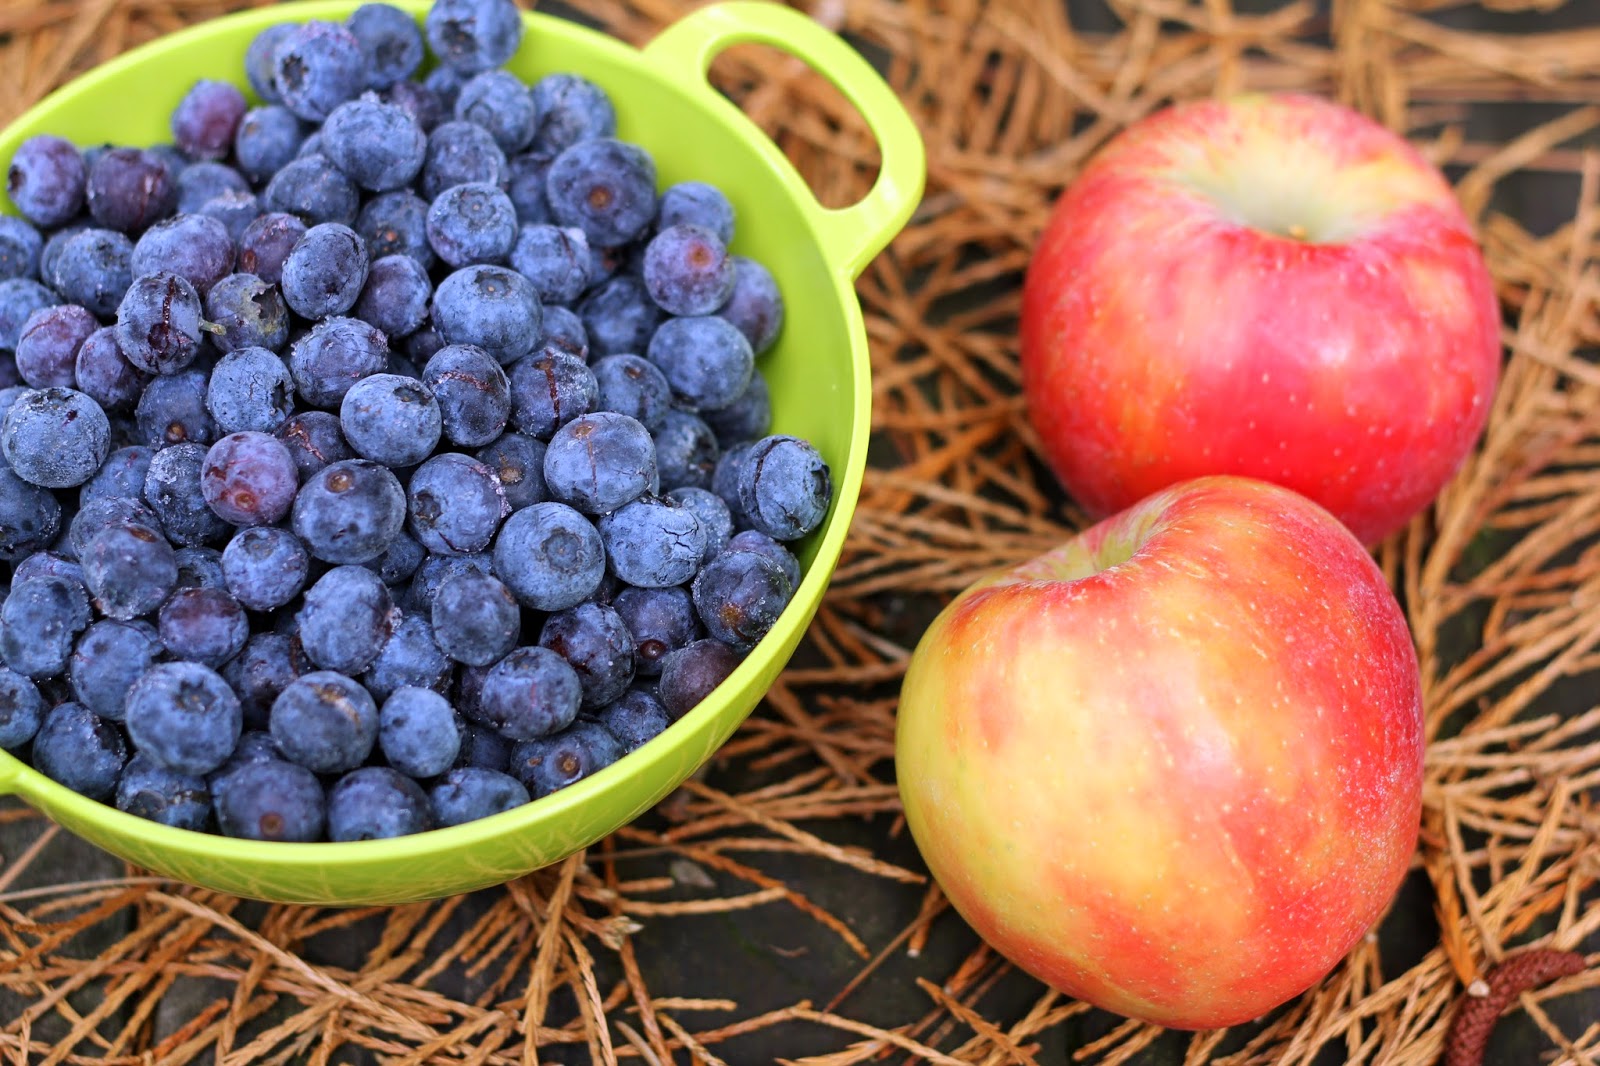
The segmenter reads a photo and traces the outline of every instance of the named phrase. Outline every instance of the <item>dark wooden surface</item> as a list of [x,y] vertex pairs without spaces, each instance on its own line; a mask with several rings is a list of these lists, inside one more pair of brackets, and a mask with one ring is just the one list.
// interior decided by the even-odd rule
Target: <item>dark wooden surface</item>
[[[862,966],[835,935],[786,908],[760,907],[749,910],[647,923],[636,939],[646,978],[655,995],[722,997],[736,994],[741,1017],[808,999],[819,1006],[833,999]],[[915,916],[922,890],[875,878],[841,877],[835,865],[795,854],[762,858],[762,867],[845,919],[871,950],[877,951]],[[943,981],[976,944],[976,937],[949,913],[936,922],[926,950],[916,959],[897,951],[839,1007],[843,1014],[886,1026],[903,1025],[925,1014],[930,1002],[914,980]],[[1542,233],[1570,219],[1578,187],[1575,177],[1525,172],[1502,183],[1495,206]],[[838,1050],[852,1039],[838,1032],[795,1022],[721,1044],[715,1049],[729,1064],[763,1063]],[[1429,888],[1419,875],[1404,888],[1383,933],[1384,970],[1398,973],[1437,942]],[[122,863],[62,832],[9,890],[120,876]],[[1600,0],[1584,0],[1549,14],[1533,11],[1494,13],[1472,6],[1439,12],[1439,20],[1454,27],[1515,32],[1600,23]],[[922,868],[908,836],[890,836],[887,817],[809,827],[835,843],[859,845],[892,862]],[[1550,1044],[1521,1013],[1500,1023],[1487,1060],[1488,1066],[1528,1066],[1549,1053]],[[302,953],[311,962],[357,967],[375,940],[379,926],[375,919],[311,941]],[[1475,108],[1468,132],[1479,140],[1507,140],[1552,113],[1535,104]],[[213,981],[180,980],[158,1012],[154,1036],[159,1039],[229,988]],[[1097,1011],[1046,1033],[1038,1062],[1068,1063],[1072,1050],[1112,1029],[1119,1020]],[[1037,998],[1039,985],[1013,974],[982,1001],[985,1015],[1002,1023],[1019,1017]],[[1572,1034],[1600,1021],[1600,997],[1569,996],[1546,1005],[1552,1016]],[[892,636],[910,643],[931,617],[932,604],[901,599],[890,603]],[[72,952],[88,958],[126,933],[129,914],[104,922],[69,946]],[[0,854],[7,862],[27,848],[42,830],[38,820],[0,824]],[[1187,1039],[1171,1033],[1133,1061],[1141,1066],[1177,1066]],[[713,764],[708,781],[729,793],[759,784],[731,767]],[[466,927],[494,895],[491,891],[471,900],[440,934],[443,941]],[[1102,5],[1073,0],[1074,18],[1085,28],[1114,25]],[[627,863],[627,877],[668,876],[668,858],[644,855]],[[10,1021],[26,1001],[0,990],[0,1025]],[[474,979],[455,973],[438,990],[471,997]],[[541,1055],[547,1061],[588,1062],[586,1050],[575,1048]],[[346,1047],[334,1062],[378,1062],[376,1055]],[[1572,691],[1570,711],[1588,708],[1593,694]],[[90,988],[73,1000],[87,1010],[95,996]],[[258,909],[251,904],[236,914],[247,922]],[[1341,1062],[1338,1050],[1329,1050],[1319,1062]],[[1240,4],[1239,9],[1272,8],[1272,3]],[[571,14],[556,4],[541,4],[542,10]],[[601,987],[621,973],[601,971]],[[271,1014],[249,1028],[272,1024]],[[556,1003],[555,1017],[571,1005]]]

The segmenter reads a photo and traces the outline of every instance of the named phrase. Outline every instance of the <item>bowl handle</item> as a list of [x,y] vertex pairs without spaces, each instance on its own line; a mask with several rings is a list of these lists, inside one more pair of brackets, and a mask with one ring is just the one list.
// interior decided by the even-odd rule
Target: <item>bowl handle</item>
[[922,196],[925,178],[925,151],[919,131],[893,90],[853,47],[806,14],[770,0],[730,0],[698,8],[660,32],[642,51],[654,64],[685,76],[691,89],[702,90],[724,107],[729,102],[705,82],[710,64],[719,52],[738,43],[764,43],[801,58],[838,88],[865,119],[879,145],[882,163],[874,186],[857,204],[839,210],[822,207],[791,168],[792,176],[828,261],[853,280],[905,225]]

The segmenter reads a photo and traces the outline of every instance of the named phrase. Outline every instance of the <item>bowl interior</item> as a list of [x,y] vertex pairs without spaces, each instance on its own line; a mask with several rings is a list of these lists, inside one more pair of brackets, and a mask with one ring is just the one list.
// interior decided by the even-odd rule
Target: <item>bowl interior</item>
[[[739,219],[732,251],[755,258],[771,269],[786,299],[786,324],[777,344],[757,362],[771,385],[774,430],[810,439],[831,467],[836,497],[823,527],[795,547],[807,571],[793,602],[770,634],[711,696],[659,737],[613,766],[546,798],[493,818],[406,838],[348,844],[267,844],[170,829],[76,795],[0,752],[0,781],[76,834],[137,864],[186,881],[244,896],[278,901],[349,905],[393,903],[441,896],[499,883],[565,857],[639,816],[708,759],[758,702],[793,652],[818,605],[842,546],[864,467],[869,396],[865,333],[849,280],[824,261],[787,161],[733,106],[703,83],[685,83],[652,68],[640,53],[585,27],[548,16],[528,14],[522,48],[506,67],[529,81],[553,71],[577,72],[604,87],[616,101],[620,137],[643,145],[655,157],[660,187],[689,178],[716,183],[730,196]],[[342,20],[355,3],[317,0],[248,11],[163,38],[91,72],[49,97],[0,134],[0,163],[34,133],[51,132],[85,147],[101,143],[146,145],[170,140],[167,116],[196,79],[213,78],[248,87],[242,75],[244,52],[258,30],[275,21]],[[421,19],[426,2],[398,0]],[[14,211],[0,191],[0,209]]]

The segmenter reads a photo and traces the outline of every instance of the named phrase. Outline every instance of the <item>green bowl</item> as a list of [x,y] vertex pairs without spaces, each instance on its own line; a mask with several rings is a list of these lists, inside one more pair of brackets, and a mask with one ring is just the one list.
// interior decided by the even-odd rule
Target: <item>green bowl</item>
[[[890,88],[847,43],[801,13],[765,0],[739,0],[700,8],[668,28],[640,51],[569,21],[528,13],[523,45],[507,67],[529,81],[552,71],[576,71],[605,88],[617,103],[620,137],[641,144],[655,156],[662,185],[689,179],[715,181],[729,194],[740,219],[732,250],[756,258],[772,271],[786,298],[786,325],[778,342],[759,362],[771,385],[775,430],[813,441],[834,472],[835,499],[823,526],[797,547],[806,572],[791,604],[765,639],[709,697],[658,737],[610,768],[518,809],[472,823],[398,839],[349,843],[283,844],[245,841],[161,826],[78,795],[0,752],[0,790],[16,794],[80,837],[139,866],[193,884],[261,900],[343,906],[390,904],[447,896],[505,882],[582,850],[647,811],[712,756],[754,708],[792,655],[823,595],[842,548],[863,477],[870,416],[869,352],[853,280],[908,220],[922,193],[926,160],[916,128]],[[255,34],[275,21],[341,20],[357,5],[351,0],[315,0],[277,5],[220,18],[142,46],[57,91],[0,133],[0,163],[33,133],[52,132],[84,146],[106,142],[146,145],[170,140],[167,115],[197,78],[227,80],[246,88],[242,57]],[[822,208],[791,164],[736,106],[707,83],[706,70],[718,52],[740,42],[759,42],[798,56],[829,79],[864,116],[880,145],[883,163],[874,187],[860,202],[842,210]],[[428,5],[422,0],[394,0],[421,19]]]

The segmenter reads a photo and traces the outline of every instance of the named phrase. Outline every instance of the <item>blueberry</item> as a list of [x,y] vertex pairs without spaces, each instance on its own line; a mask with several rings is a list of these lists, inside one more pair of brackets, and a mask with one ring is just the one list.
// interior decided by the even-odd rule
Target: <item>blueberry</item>
[[206,215],[188,214],[157,222],[145,231],[134,245],[130,266],[132,276],[136,278],[161,272],[175,273],[187,280],[202,300],[213,286],[232,271],[236,252],[231,236],[221,222]]
[[227,194],[252,195],[252,189],[249,178],[237,168],[220,162],[203,161],[187,166],[176,178],[177,198],[177,214],[197,214],[210,201]]
[[89,396],[107,412],[125,412],[134,408],[151,378],[128,361],[117,341],[114,327],[100,327],[88,336],[78,350],[73,369],[73,379],[77,389]]
[[32,757],[34,767],[49,778],[90,799],[106,801],[113,797],[128,755],[127,743],[115,725],[99,717],[80,704],[69,702],[57,705],[47,712],[33,740]]
[[65,577],[84,585],[84,575],[82,567],[77,561],[58,551],[40,550],[18,561],[13,565],[11,579],[13,584],[22,582],[32,577],[51,575]]
[[492,727],[511,740],[526,740],[551,734],[567,727],[577,718],[582,694],[582,684],[576,669],[558,654],[545,648],[528,646],[517,648],[493,665],[485,676],[476,709],[476,720]]
[[76,146],[64,138],[48,134],[36,134],[23,141],[11,158],[6,174],[6,191],[12,203],[22,215],[35,225],[45,229],[60,226],[75,218],[84,206],[88,171],[87,164]]
[[240,272],[253,274],[269,284],[278,285],[281,280],[282,267],[290,252],[308,230],[307,224],[295,215],[277,211],[270,211],[253,220],[245,229],[238,242],[237,268]]
[[159,155],[150,150],[130,147],[114,147],[101,154],[89,167],[85,198],[91,216],[98,226],[131,234],[137,233],[153,223],[171,215],[176,209],[177,194],[174,173]]
[[459,96],[459,91],[467,76],[447,65],[440,64],[426,74],[422,81],[423,86],[435,94],[444,112],[449,113],[453,112],[454,105]]
[[510,157],[507,162],[505,188],[516,210],[519,223],[524,225],[548,223],[551,218],[546,193],[548,171],[551,158],[529,150]]
[[392,587],[406,583],[414,574],[428,554],[425,548],[412,538],[404,534],[398,534],[381,556],[364,564],[378,573],[385,584]]
[[322,786],[311,770],[281,759],[269,759],[242,766],[227,777],[226,787],[218,789],[215,798],[218,825],[223,835],[244,839],[310,843],[321,839],[325,822],[325,798]]
[[670,387],[664,374],[653,364],[637,355],[623,353],[602,357],[593,364],[592,369],[598,387],[599,399],[597,409],[629,415],[653,432],[671,409],[672,398]]
[[560,427],[551,438],[546,451],[544,469],[545,481],[551,497],[588,514],[601,514],[614,510],[643,493],[660,491],[653,442],[647,429],[634,418],[612,412],[597,412],[580,416]]
[[[18,384],[10,384],[0,388],[0,421],[18,398],[30,390],[26,385]],[[14,360],[8,360],[0,355],[0,380],[7,380],[16,377]]]
[[709,411],[725,407],[737,401],[748,387],[754,370],[754,358],[749,343],[738,329],[726,320],[715,316],[674,317],[663,323],[649,342],[646,354],[665,374],[677,404],[693,411]]
[[267,26],[253,37],[247,48],[244,60],[244,67],[248,82],[259,98],[269,103],[280,103],[281,98],[276,85],[274,57],[278,46],[295,32],[295,24],[285,22]]
[[243,431],[226,436],[210,447],[202,471],[202,487],[207,503],[220,518],[236,526],[273,525],[288,513],[298,489],[298,472],[293,458],[284,444],[269,434],[258,431]]
[[624,754],[634,751],[663,732],[673,720],[658,698],[647,688],[636,686],[631,688],[615,701],[596,712],[596,720],[618,740]]
[[373,193],[401,189],[411,184],[421,171],[427,148],[427,136],[407,110],[372,97],[363,97],[338,105],[321,128],[323,154],[359,187]]
[[547,195],[552,215],[561,225],[581,228],[594,246],[609,247],[629,242],[644,232],[656,212],[656,169],[651,156],[640,147],[608,136],[576,142],[556,156],[547,177]]
[[[47,279],[66,300],[81,305],[100,318],[114,317],[134,277],[131,265],[135,246],[126,235],[114,230],[92,227],[74,232],[59,245],[50,261]],[[41,262],[41,273],[46,269]]]
[[145,673],[155,665],[165,650],[154,629],[146,623],[109,620],[95,622],[80,636],[70,659],[68,670],[72,692],[77,699],[100,717],[110,720],[123,720],[130,687]]
[[[273,702],[288,685],[304,673],[311,672],[311,666],[294,645],[291,637],[285,634],[269,632],[256,632],[249,637],[243,650],[223,666],[221,673],[240,699],[244,721],[248,729],[265,730]],[[274,743],[271,749],[274,754],[278,754]],[[246,733],[240,744],[251,735]]]
[[702,418],[713,431],[722,448],[727,449],[753,440],[768,433],[771,423],[771,408],[769,391],[765,376],[757,369],[752,372],[749,384],[740,397],[727,407],[699,412]]
[[0,423],[0,452],[17,476],[30,483],[47,488],[66,488],[80,485],[91,478],[110,452],[110,424],[103,410],[88,396],[70,388],[50,388],[28,391],[17,398]]
[[225,779],[242,767],[284,758],[268,732],[263,729],[250,727],[248,712],[246,718],[247,724],[228,759],[218,769],[205,776],[214,794],[226,789]]
[[622,746],[615,736],[597,722],[582,720],[554,735],[520,742],[512,751],[511,771],[536,799],[571,785],[616,762],[623,754]]
[[[705,546],[701,562],[708,562],[724,549],[734,534],[735,524],[732,514],[725,501],[708,489],[685,485],[668,491],[665,496],[691,512],[698,518],[705,537]],[[791,584],[798,584],[798,573],[791,580]]]
[[219,587],[179,588],[162,604],[158,613],[158,628],[163,647],[175,658],[217,668],[242,650],[249,637],[249,624],[243,608],[232,596]]
[[45,702],[34,683],[26,677],[8,669],[0,669],[0,747],[9,750],[19,749],[33,739],[40,728],[45,716]]
[[678,586],[651,588],[629,586],[622,589],[613,600],[613,607],[634,640],[634,654],[637,674],[644,677],[658,677],[665,656],[702,636],[691,596],[687,589]]
[[435,327],[447,344],[469,344],[482,348],[503,365],[508,365],[532,352],[539,342],[542,328],[542,308],[532,283],[516,271],[497,265],[475,264],[458,269],[445,277],[435,291],[432,312]]
[[160,533],[146,526],[129,522],[111,525],[93,534],[88,540],[81,554],[85,586],[93,598],[96,608],[108,618],[127,620],[150,614],[162,604],[177,585],[178,570],[174,551]]
[[511,403],[509,379],[497,360],[482,349],[472,345],[450,345],[440,349],[428,359],[422,375],[423,382],[434,394],[440,410],[444,438],[457,446],[472,447],[487,445],[499,438],[509,418]]
[[219,160],[228,155],[236,132],[248,106],[243,93],[231,83],[202,78],[189,89],[171,114],[170,123],[174,144],[189,157],[196,160]]
[[721,308],[732,294],[735,280],[734,266],[722,242],[709,230],[693,224],[679,224],[664,228],[648,243],[643,260],[642,279],[653,300],[670,314],[685,316],[709,315]]
[[289,310],[279,290],[256,275],[245,273],[235,273],[222,278],[211,288],[204,301],[206,318],[220,328],[213,335],[216,346],[224,353],[244,348],[266,349],[271,352],[280,352],[288,340],[290,321]]
[[693,225],[710,231],[724,247],[732,242],[735,228],[736,213],[726,195],[716,186],[701,181],[683,181],[670,186],[663,191],[659,200],[656,222],[658,232],[680,225]]
[[409,586],[407,596],[408,608],[431,616],[432,602],[441,583],[453,574],[470,570],[481,573],[493,572],[492,558],[488,552],[481,552],[467,555],[431,554],[426,557],[415,573]]
[[503,584],[492,576],[468,571],[451,575],[440,584],[432,603],[432,625],[439,646],[452,659],[469,665],[486,666],[498,661],[516,647],[520,633],[520,609],[517,601]]
[[135,407],[135,426],[140,442],[159,448],[181,443],[210,444],[217,438],[217,430],[206,404],[208,386],[206,376],[200,369],[190,368],[148,380]]
[[461,85],[454,108],[455,120],[473,122],[489,131],[499,146],[508,156],[527,147],[534,135],[538,116],[536,103],[527,86],[516,76],[505,70],[486,70],[471,77]]
[[543,461],[546,448],[545,443],[523,434],[512,432],[502,435],[488,446],[477,451],[475,457],[489,467],[500,481],[508,507],[514,512],[547,499],[543,476]]
[[505,522],[494,544],[493,571],[525,607],[540,611],[554,611],[572,607],[589,597],[598,586],[606,568],[603,541],[591,522],[567,504],[549,501],[530,505],[513,513]]
[[580,416],[589,414],[598,409],[600,402],[599,384],[594,371],[577,357],[557,352],[534,355],[513,364],[509,380],[512,420],[523,433],[542,441],[548,441],[558,429]]
[[369,324],[353,318],[331,317],[318,322],[308,333],[290,346],[289,367],[301,398],[312,407],[336,408],[351,386],[361,379],[385,371],[389,353],[387,340],[382,332]]
[[457,453],[442,453],[425,461],[413,473],[408,486],[409,530],[422,546],[437,554],[468,554],[481,552],[489,547],[501,522],[510,511],[498,479],[488,466],[468,456]]
[[413,80],[402,80],[396,82],[382,93],[385,101],[406,110],[425,133],[430,132],[447,117],[445,105],[436,91],[423,83]]
[[225,192],[206,201],[198,207],[195,213],[213,218],[220,222],[236,247],[248,226],[260,216],[263,210],[259,198],[252,192]]
[[732,647],[716,639],[703,638],[668,653],[662,659],[657,691],[660,701],[675,721],[700,704],[739,665],[740,655]]
[[581,141],[614,136],[616,131],[615,109],[608,95],[597,85],[581,76],[565,71],[544,76],[534,83],[531,91],[539,116],[533,144],[533,153],[546,159],[553,159],[568,147]]
[[23,382],[33,388],[74,387],[77,355],[83,344],[100,326],[94,315],[83,307],[73,304],[61,304],[34,311],[24,323],[15,350],[16,367]]
[[352,385],[341,401],[340,422],[344,437],[359,455],[394,468],[401,468],[415,465],[432,453],[441,435],[442,421],[438,405],[431,391],[421,381],[399,375],[380,373],[363,378]]
[[734,324],[745,336],[757,356],[767,352],[781,331],[784,319],[784,304],[780,290],[769,271],[761,263],[735,254],[732,258],[734,266],[734,284],[730,295],[717,314]]
[[662,321],[663,313],[650,297],[641,280],[628,275],[618,275],[595,285],[578,302],[575,309],[581,320],[590,349],[597,355],[646,352],[649,344]]
[[366,86],[365,58],[357,38],[344,26],[320,20],[308,20],[286,35],[273,51],[273,83],[284,105],[301,118],[311,122],[325,121],[338,105],[359,95]]
[[285,444],[294,458],[303,482],[333,463],[357,458],[344,439],[337,416],[324,411],[310,411],[292,415],[273,432]]
[[624,583],[647,588],[661,588],[680,585],[692,579],[700,567],[705,550],[706,535],[695,512],[666,497],[645,494],[600,517],[597,523],[612,571]]
[[345,565],[329,569],[305,593],[302,606],[297,615],[301,645],[309,659],[320,668],[350,675],[358,674],[373,664],[392,632],[396,621],[394,608],[387,588],[376,574],[363,566]]
[[[80,507],[105,498],[124,498],[142,502],[145,481],[150,463],[156,451],[152,446],[132,445],[113,450],[105,462],[90,481],[84,484],[80,490]],[[0,529],[4,528],[4,522],[0,520]]]
[[385,758],[391,767],[414,778],[426,778],[440,775],[452,766],[459,752],[461,737],[461,725],[449,702],[437,692],[425,688],[403,687],[388,696],[380,709],[378,743]]
[[565,228],[549,224],[522,225],[509,255],[510,264],[533,283],[542,303],[570,304],[581,296],[589,282],[589,244],[583,230],[573,227]]
[[434,265],[435,257],[426,233],[426,220],[429,205],[408,188],[376,195],[367,200],[360,210],[354,228],[366,243],[373,263],[390,255],[408,255],[426,270]]
[[538,638],[539,646],[554,651],[572,664],[582,682],[582,708],[592,709],[613,701],[631,684],[635,676],[634,641],[621,617],[613,607],[593,602],[584,602],[570,608],[553,613],[546,618]]
[[427,795],[413,779],[389,767],[369,766],[353,770],[340,778],[327,793],[327,830],[330,841],[341,842],[392,838],[427,831],[435,826]]
[[361,677],[365,687],[377,699],[386,699],[396,691],[406,687],[425,688],[442,694],[447,691],[453,664],[438,646],[428,619],[424,614],[407,613],[402,616],[372,664]]
[[208,447],[202,444],[184,443],[162,448],[152,459],[147,472],[144,493],[146,501],[158,517],[162,531],[172,543],[186,547],[220,542],[226,538],[230,528],[207,506],[200,480]]
[[70,521],[62,549],[69,557],[81,559],[86,551],[89,541],[102,530],[121,524],[141,525],[153,530],[159,530],[160,523],[156,511],[145,503],[142,494],[136,497],[114,496],[82,502]]
[[308,127],[292,111],[280,105],[270,104],[252,109],[243,116],[235,136],[234,153],[240,170],[254,181],[263,182],[296,158],[308,133]]
[[354,306],[353,316],[381,330],[392,340],[407,336],[421,328],[428,318],[433,289],[426,267],[409,255],[395,254],[373,260],[363,288]]
[[269,611],[284,606],[300,593],[308,577],[310,557],[297,537],[287,529],[256,527],[243,530],[232,538],[222,552],[222,567],[227,590],[244,606],[257,611]]
[[319,151],[308,151],[318,136],[314,134],[301,144],[300,155],[277,171],[269,180],[260,195],[261,206],[269,213],[284,213],[297,216],[308,225],[332,223],[350,225],[356,219],[360,205],[360,188]]
[[[463,727],[461,748],[455,763],[457,768],[472,767],[504,772],[507,768],[513,742],[488,725],[467,720]],[[457,705],[463,708],[471,707],[475,715],[478,704],[478,692],[490,668],[464,667],[461,671],[463,683],[457,694]],[[467,678],[475,679],[476,689],[467,695]]]
[[371,753],[377,740],[378,712],[372,697],[361,685],[342,674],[328,669],[307,673],[294,680],[276,697],[270,712],[270,733],[283,754],[295,763],[317,773],[337,773],[360,766]]
[[0,280],[22,277],[37,277],[43,238],[38,229],[24,219],[9,215],[0,216]]
[[428,792],[438,826],[445,827],[463,824],[508,811],[527,803],[530,799],[527,789],[513,777],[497,770],[475,766],[463,766],[451,770]]
[[134,277],[116,311],[116,337],[125,357],[138,369],[154,374],[172,374],[190,365],[199,354],[202,338],[201,299],[192,283],[179,274],[164,270]]
[[180,772],[166,767],[142,752],[134,754],[123,769],[115,795],[115,805],[118,810],[168,826],[202,832],[207,827],[211,814],[211,789],[203,776]]
[[177,588],[205,588],[227,591],[227,583],[222,564],[222,553],[214,548],[202,546],[192,546],[179,549],[174,553],[177,567]]
[[312,226],[296,244],[283,264],[281,288],[284,300],[295,313],[307,319],[323,319],[344,314],[354,306],[368,275],[370,263],[365,242],[348,226],[337,223],[320,223]]
[[509,168],[506,156],[489,131],[474,123],[459,121],[447,121],[436,126],[429,134],[423,167],[419,181],[420,194],[431,203],[451,187],[468,183],[486,183],[502,187],[509,179]]
[[810,442],[791,435],[770,435],[750,444],[736,477],[737,511],[748,525],[779,541],[793,541],[815,530],[822,522],[832,498],[831,474],[828,466]]
[[515,54],[524,34],[521,14],[513,0],[434,0],[425,16],[424,27],[427,43],[442,64],[464,75],[470,75],[502,66]]
[[62,302],[56,293],[44,285],[30,278],[12,278],[0,282],[0,351],[14,351],[25,322],[36,311]]
[[692,593],[697,613],[708,634],[740,651],[748,651],[771,629],[789,602],[794,590],[782,568],[763,554],[749,551],[725,551],[702,568],[693,580]]
[[234,749],[242,730],[242,711],[236,695],[219,674],[199,662],[181,661],[155,664],[128,689],[125,712],[128,735],[137,750],[163,766],[185,774],[203,775],[220,767]]
[[506,193],[494,183],[471,182],[453,186],[440,193],[432,202],[426,220],[426,230],[430,245],[442,262],[457,268],[478,263],[500,263],[506,260],[517,238],[517,221],[515,209]]
[[412,16],[391,4],[371,2],[359,5],[345,20],[345,26],[356,39],[362,51],[367,78],[366,88],[383,90],[404,82],[418,70],[424,57],[425,48],[421,30]]
[[700,416],[672,407],[663,413],[658,424],[652,430],[661,484],[669,490],[686,487],[705,488],[710,484],[711,476],[721,452],[716,435]]

